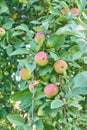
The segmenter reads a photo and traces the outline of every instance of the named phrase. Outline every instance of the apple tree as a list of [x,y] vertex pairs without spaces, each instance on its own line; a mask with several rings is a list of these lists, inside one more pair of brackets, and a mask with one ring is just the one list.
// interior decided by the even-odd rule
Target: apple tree
[[[6,9],[0,8],[2,9],[1,18],[1,28],[5,29],[3,34],[3,30],[0,31],[1,43],[1,51],[3,62],[1,62],[1,82],[4,87],[0,89],[3,90],[1,94],[5,102],[8,100],[10,106],[6,115],[9,122],[12,124],[9,129],[14,126],[14,130],[51,130],[83,130],[87,129],[87,107],[86,102],[87,96],[87,33],[87,20],[87,1],[85,0],[59,0],[42,0],[44,1],[36,0],[12,0],[12,4],[9,0],[4,1],[2,0],[2,6]],[[3,93],[7,91],[5,85],[9,86],[8,90],[6,95],[8,99],[4,98]],[[6,103],[5,105],[6,110],[7,112]]]

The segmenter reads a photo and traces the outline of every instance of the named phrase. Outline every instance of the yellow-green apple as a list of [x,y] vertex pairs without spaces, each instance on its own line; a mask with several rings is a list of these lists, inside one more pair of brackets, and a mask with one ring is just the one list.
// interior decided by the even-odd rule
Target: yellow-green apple
[[22,68],[20,71],[20,77],[24,80],[26,80],[31,79],[32,75],[32,72],[25,68]]
[[46,87],[45,85],[44,92],[48,98],[52,98],[57,95],[58,91],[58,88],[55,84],[51,83],[50,85],[49,83]]
[[3,37],[5,34],[5,29],[1,27],[0,28],[0,37]]
[[45,38],[45,34],[43,33],[37,33],[35,36],[35,41],[38,43],[42,44],[44,42]]
[[78,16],[80,15],[80,10],[77,8],[71,8],[70,12],[73,14],[74,14]]
[[67,63],[63,60],[59,60],[55,62],[54,67],[54,68],[57,73],[62,74],[66,71],[68,67]]
[[37,115],[39,116],[43,116],[44,115],[44,111],[42,110],[38,110]]
[[45,39],[45,34],[44,33],[40,33],[40,32],[35,35],[35,40],[37,44],[36,49],[36,51],[39,51],[42,46]]
[[37,52],[34,58],[35,62],[40,66],[44,66],[47,65],[48,61],[48,55],[43,51],[39,51],[41,52]]

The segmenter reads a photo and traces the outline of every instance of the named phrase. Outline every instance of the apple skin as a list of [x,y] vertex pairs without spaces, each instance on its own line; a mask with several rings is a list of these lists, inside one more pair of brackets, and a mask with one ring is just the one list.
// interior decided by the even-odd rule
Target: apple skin
[[55,71],[60,74],[63,74],[68,68],[68,67],[67,63],[63,60],[59,60],[55,62],[54,67]]
[[47,65],[48,61],[48,55],[43,51],[41,51],[37,53],[36,54],[34,58],[35,62],[40,66],[44,66]]
[[57,95],[58,91],[58,88],[55,84],[51,83],[50,85],[49,83],[46,87],[45,85],[44,92],[48,98],[52,98]]
[[22,68],[20,71],[20,77],[24,80],[26,80],[31,79],[32,75],[32,72],[25,68]]
[[5,34],[5,29],[1,27],[0,28],[0,37],[3,37]]
[[62,8],[61,11],[62,14],[66,14],[67,12],[66,8]]
[[70,12],[73,14],[74,14],[78,16],[80,15],[80,10],[77,8],[71,8]]
[[38,80],[34,80],[33,84],[32,81],[31,81],[29,85],[29,89],[32,93],[33,86],[35,86],[40,83],[39,82]]
[[35,41],[40,44],[42,44],[44,42],[45,38],[45,34],[43,33],[37,33],[35,36]]

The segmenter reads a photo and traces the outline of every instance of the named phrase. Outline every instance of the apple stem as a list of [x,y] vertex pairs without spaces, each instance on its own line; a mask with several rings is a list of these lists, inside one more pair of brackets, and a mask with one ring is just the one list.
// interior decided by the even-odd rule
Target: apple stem
[[34,124],[34,95],[35,97],[34,88],[34,73],[32,73],[32,128]]

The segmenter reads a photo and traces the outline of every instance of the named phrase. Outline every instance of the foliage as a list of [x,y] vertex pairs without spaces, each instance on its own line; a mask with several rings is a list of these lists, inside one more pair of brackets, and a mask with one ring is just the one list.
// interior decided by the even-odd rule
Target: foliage
[[[87,95],[87,37],[87,0],[81,0],[45,0],[41,1],[39,0],[0,0],[0,26],[5,29],[6,32],[4,36],[0,37],[0,99],[0,129],[5,130],[10,130],[11,128],[15,130],[32,130],[32,125],[36,125],[37,130],[73,130],[83,130],[87,129],[87,107],[86,103]],[[45,66],[39,66],[35,63],[34,58],[38,51],[45,51],[48,56],[48,64]],[[44,87],[50,83],[55,83],[58,87],[58,93],[55,97],[51,98],[46,97],[44,93]],[[64,74],[59,74],[55,72],[54,67],[54,63],[60,59],[64,60],[68,63],[68,68]],[[25,67],[33,72],[32,79],[26,80],[22,80],[19,75],[20,69]],[[39,48],[39,50],[36,49],[38,44],[35,40],[35,36],[37,32],[41,32],[45,34],[45,39]],[[34,80],[40,81],[35,86],[31,92],[29,89],[29,84]],[[80,11],[80,15],[71,14],[70,9],[74,7],[78,8]],[[60,10],[64,7],[68,12],[64,14]],[[43,110],[43,115],[38,115],[38,110]],[[32,111],[34,106],[34,112]],[[20,101],[20,103],[17,102]]]

